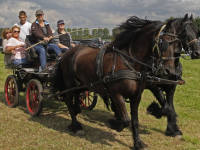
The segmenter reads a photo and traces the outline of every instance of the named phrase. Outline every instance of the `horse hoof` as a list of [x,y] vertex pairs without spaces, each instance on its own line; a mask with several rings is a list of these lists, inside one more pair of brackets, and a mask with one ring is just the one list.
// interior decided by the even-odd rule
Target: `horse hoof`
[[121,132],[124,128],[121,122],[114,119],[110,119],[106,125],[108,126],[106,127],[108,127],[117,131],[117,132]]
[[75,133],[78,135],[85,135],[85,132],[82,130],[80,130]]
[[175,138],[178,139],[182,139],[182,136],[180,135],[176,135]]

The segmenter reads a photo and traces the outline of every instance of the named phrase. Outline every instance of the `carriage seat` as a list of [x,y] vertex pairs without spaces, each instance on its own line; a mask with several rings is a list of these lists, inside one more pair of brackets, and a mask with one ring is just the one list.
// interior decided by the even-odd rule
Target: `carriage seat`
[[[39,60],[39,57],[37,53],[36,53],[34,48],[33,47],[29,49],[28,50],[27,57],[28,61],[32,61]],[[27,48],[31,46],[32,46],[31,41],[30,43],[31,39],[31,35],[26,35],[25,43],[26,43]],[[46,52],[47,56],[47,59],[51,59],[55,60],[57,57],[57,56],[54,52],[52,53]]]

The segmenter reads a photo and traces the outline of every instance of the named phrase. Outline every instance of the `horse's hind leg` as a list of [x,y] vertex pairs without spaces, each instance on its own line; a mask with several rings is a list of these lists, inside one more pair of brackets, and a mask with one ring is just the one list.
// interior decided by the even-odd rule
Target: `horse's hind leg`
[[166,135],[174,137],[178,135],[182,135],[182,133],[177,124],[177,118],[176,120],[177,115],[174,108],[173,100],[174,94],[176,87],[176,86],[173,87],[168,90],[170,91],[166,91],[166,100],[167,100],[166,104],[163,109],[163,113],[166,113],[167,115],[167,128],[165,133]]
[[68,92],[67,97],[68,101],[67,99],[66,104],[68,108],[70,115],[72,119],[72,122],[70,126],[69,126],[70,128],[73,132],[82,134],[83,132],[83,128],[79,122],[77,121],[76,116],[76,112],[74,111],[73,102],[73,94],[69,93]]
[[119,114],[121,116],[120,118],[122,119],[118,120],[114,119],[110,119],[108,123],[110,128],[114,129],[119,132],[123,130],[124,128],[129,126],[130,124],[130,119],[127,113],[125,102],[125,99],[121,96],[123,95],[118,94],[114,96],[113,95],[112,100],[115,106],[116,110]]
[[80,96],[80,91],[77,91],[75,95],[75,101],[74,99],[73,109],[76,116],[78,114],[81,113],[80,102],[80,98],[79,100]]
[[130,99],[131,116],[131,120],[132,130],[134,142],[134,149],[137,150],[147,150],[147,145],[140,139],[139,132],[139,128],[138,113],[138,108],[141,98],[141,94],[137,99],[131,98]]

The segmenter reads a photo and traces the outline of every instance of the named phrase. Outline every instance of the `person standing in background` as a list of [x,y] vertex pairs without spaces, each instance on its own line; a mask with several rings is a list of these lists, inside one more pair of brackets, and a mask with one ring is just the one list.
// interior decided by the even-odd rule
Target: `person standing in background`
[[26,12],[22,10],[22,11],[19,12],[19,16],[20,22],[18,23],[13,24],[16,25],[20,27],[20,31],[19,38],[20,39],[24,42],[25,42],[26,36],[26,35],[30,35],[31,31],[31,23],[26,21],[27,18],[26,13]]

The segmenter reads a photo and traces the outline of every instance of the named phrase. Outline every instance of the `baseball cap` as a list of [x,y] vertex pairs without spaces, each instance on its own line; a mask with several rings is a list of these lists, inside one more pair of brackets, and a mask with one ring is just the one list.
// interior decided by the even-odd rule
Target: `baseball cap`
[[57,26],[61,24],[65,24],[64,21],[65,20],[58,20],[57,25]]
[[44,15],[43,11],[41,10],[37,10],[35,15],[40,15],[38,14]]

